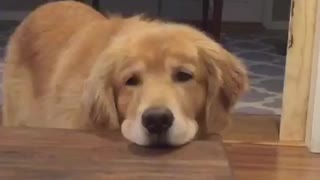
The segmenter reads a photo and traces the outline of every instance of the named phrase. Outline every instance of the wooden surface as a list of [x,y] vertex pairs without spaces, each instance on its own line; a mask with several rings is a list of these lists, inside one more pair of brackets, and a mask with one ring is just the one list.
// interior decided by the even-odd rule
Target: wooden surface
[[231,143],[279,143],[279,131],[280,117],[272,115],[266,116],[268,115],[239,115],[237,114],[232,117],[233,120],[231,124],[223,133],[223,141]]
[[130,144],[122,140],[121,136],[113,134],[94,134],[86,132],[78,132],[66,130],[32,129],[24,129],[0,128],[0,179],[16,180],[39,179],[43,180],[78,179],[86,179],[90,180],[101,179],[110,179],[115,180],[120,179],[141,180],[146,179],[151,180],[156,179],[185,180],[192,179],[231,180],[232,174],[219,137],[215,136],[209,141],[196,141],[183,147],[174,149],[157,149],[145,148]]
[[234,175],[236,180],[319,180],[320,174],[320,155],[310,153],[306,147],[294,147],[262,145],[240,144],[226,144],[226,148],[230,163],[234,171]]
[[244,143],[264,145],[297,146],[305,146],[305,141],[279,141],[280,116],[270,115],[241,115],[237,114],[232,117],[232,124],[223,132],[222,136],[225,143]]
[[279,141],[280,116],[270,115],[245,115],[235,114],[232,118],[233,120],[230,126],[222,133],[224,143],[248,143],[252,144],[271,145],[299,146],[305,146],[305,141]]
[[283,109],[280,132],[280,140],[289,141],[300,141],[305,140],[307,114],[309,97],[310,83],[311,67],[313,56],[313,51],[315,28],[315,17],[317,0],[294,0],[294,7],[291,13],[292,14],[289,33],[289,45],[286,63],[286,68],[283,101]]

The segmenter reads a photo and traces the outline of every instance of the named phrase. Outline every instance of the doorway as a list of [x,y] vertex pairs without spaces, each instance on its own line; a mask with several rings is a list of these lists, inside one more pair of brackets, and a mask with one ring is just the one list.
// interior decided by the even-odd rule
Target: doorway
[[225,131],[224,136],[225,141],[233,141],[259,143],[278,143],[280,132],[283,99],[287,54],[289,27],[291,4],[291,0],[282,0],[278,1],[272,0],[266,0],[239,2],[225,1],[224,11],[223,16],[224,20],[222,32],[222,45],[241,59],[247,67],[250,80],[250,88],[248,92],[244,94],[234,109],[234,119],[232,125]]
[[[245,95],[236,108],[235,113],[234,123],[225,134],[225,139],[233,141],[242,141],[255,143],[272,144],[304,145],[307,129],[306,125],[307,119],[310,89],[310,79],[312,68],[313,54],[313,50],[315,38],[315,31],[317,4],[317,0],[305,1],[301,1],[293,0],[286,5],[289,9],[289,14],[287,11],[288,21],[288,28],[282,31],[283,37],[271,43],[275,50],[274,53],[280,58],[275,61],[273,57],[269,53],[262,57],[260,60],[265,58],[268,62],[264,61],[263,63],[270,67],[273,62],[272,68],[268,71],[260,65],[252,65],[257,68],[250,69],[252,62],[248,62],[249,66],[249,72],[253,71],[252,75],[256,75],[255,72],[266,73],[269,77],[273,78],[266,81],[261,81],[266,83],[257,83],[256,79],[260,78],[251,76],[253,81],[251,84],[254,90],[261,87],[274,91],[278,89],[277,101],[283,101],[279,103],[276,102],[264,104],[273,108],[279,108],[275,111],[250,111],[250,113],[243,111],[243,105],[246,105],[246,101],[254,99],[254,93],[251,91]],[[263,24],[265,29],[264,33],[276,33],[277,38],[281,36],[281,28],[284,21],[270,21],[270,17],[268,22]],[[282,2],[280,1],[273,1],[273,5],[270,6],[270,0],[266,0],[269,4],[266,9],[278,6],[274,2]],[[275,98],[266,95],[268,101]],[[245,56],[244,62],[248,61],[249,58]],[[268,19],[264,15],[262,19]],[[260,48],[257,44],[254,48]],[[280,30],[275,27],[280,27]]]

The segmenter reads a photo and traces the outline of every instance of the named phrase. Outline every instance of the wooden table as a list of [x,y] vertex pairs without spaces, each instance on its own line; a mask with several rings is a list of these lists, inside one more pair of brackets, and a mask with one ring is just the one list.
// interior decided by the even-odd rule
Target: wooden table
[[120,180],[152,180],[156,179],[185,180],[193,179],[202,180],[232,180],[232,173],[225,155],[223,146],[219,137],[215,136],[209,141],[196,141],[180,148],[173,149],[167,148],[159,149],[142,147],[131,144],[126,141],[117,133],[101,134],[80,131],[45,129],[34,129],[0,128],[0,179],[7,180],[96,180],[105,179]]

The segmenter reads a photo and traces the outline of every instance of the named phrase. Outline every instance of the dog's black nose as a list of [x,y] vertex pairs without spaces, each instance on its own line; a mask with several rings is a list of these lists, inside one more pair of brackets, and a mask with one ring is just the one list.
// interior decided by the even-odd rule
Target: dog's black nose
[[145,111],[142,115],[142,123],[145,128],[150,132],[148,133],[156,134],[160,134],[165,132],[170,128],[173,123],[174,117],[172,113],[168,108],[157,107],[155,108],[150,108],[146,110]]

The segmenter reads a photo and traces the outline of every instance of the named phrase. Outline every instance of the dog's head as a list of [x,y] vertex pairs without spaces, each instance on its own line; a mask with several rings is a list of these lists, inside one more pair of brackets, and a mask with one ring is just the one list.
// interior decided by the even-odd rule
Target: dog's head
[[229,123],[229,113],[236,101],[247,85],[247,75],[244,67],[238,59],[224,49],[217,43],[198,31],[185,25],[169,24],[154,22],[145,22],[139,29],[132,29],[115,37],[110,45],[95,64],[87,81],[84,94],[84,103],[90,120],[95,127],[121,128],[122,134],[131,141],[140,145],[166,144],[175,146],[184,144],[190,141],[200,132],[219,132]]

